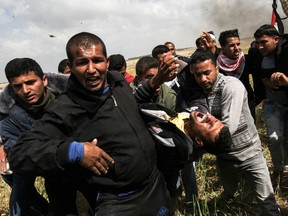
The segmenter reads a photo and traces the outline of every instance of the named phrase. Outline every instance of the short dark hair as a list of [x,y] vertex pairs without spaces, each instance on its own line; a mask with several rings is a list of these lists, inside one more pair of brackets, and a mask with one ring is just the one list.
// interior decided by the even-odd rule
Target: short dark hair
[[200,44],[201,44],[202,40],[200,37],[198,38],[197,38],[195,42],[197,48]]
[[73,60],[73,55],[71,51],[71,48],[74,46],[83,46],[87,47],[96,44],[101,44],[103,49],[103,54],[106,58],[107,57],[107,53],[105,44],[104,43],[100,37],[91,33],[86,32],[83,32],[76,34],[70,38],[66,45],[66,53],[69,60],[71,63]]
[[123,55],[119,54],[114,54],[109,56],[109,65],[108,70],[113,70],[120,71],[123,67],[123,66],[127,67],[126,61]]
[[34,60],[30,58],[16,58],[8,62],[5,68],[5,74],[8,81],[10,82],[11,78],[19,77],[21,75],[26,74],[31,71],[33,71],[35,74],[36,75],[42,79],[44,75],[43,72],[43,71],[39,64]]
[[158,68],[159,66],[159,60],[155,58],[148,56],[147,56],[140,58],[137,62],[135,68],[136,66],[136,75],[141,76],[143,73],[149,69],[154,68]]
[[208,152],[212,154],[218,155],[222,153],[224,153],[230,150],[230,147],[233,141],[232,142],[232,137],[230,133],[229,128],[226,126],[224,126],[220,131],[219,135],[216,141],[217,142],[211,143],[210,141],[203,139],[203,148]]
[[273,36],[278,36],[280,35],[277,29],[273,26],[269,24],[265,24],[263,25],[256,30],[254,34],[254,38],[258,38],[264,36],[262,35]]
[[209,50],[196,50],[192,55],[190,59],[190,65],[192,66],[194,64],[206,61],[206,60],[210,60],[210,58],[212,62],[216,67],[216,59],[214,54]]
[[153,48],[152,52],[152,56],[155,58],[158,58],[156,57],[160,54],[166,53],[170,51],[168,47],[164,45],[157,45],[157,46]]
[[223,47],[225,46],[227,42],[227,38],[235,37],[239,38],[239,36],[238,29],[231,29],[233,30],[228,30],[221,32],[218,40],[222,48]]
[[169,41],[168,41],[163,44],[166,46],[170,44],[174,46],[175,47],[174,43]]
[[63,73],[66,67],[67,66],[68,66],[69,59],[68,61],[68,59],[64,59],[60,61],[58,65],[58,71],[59,73]]

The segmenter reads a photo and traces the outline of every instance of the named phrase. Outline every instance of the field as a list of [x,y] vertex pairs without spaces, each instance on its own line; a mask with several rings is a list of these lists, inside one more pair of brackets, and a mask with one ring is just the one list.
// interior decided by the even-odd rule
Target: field
[[[197,162],[196,169],[196,173],[199,192],[199,202],[195,204],[194,211],[188,213],[183,206],[181,200],[184,197],[179,197],[178,202],[178,209],[175,215],[182,216],[186,215],[217,216],[258,216],[260,211],[251,191],[244,181],[242,181],[239,187],[239,195],[233,200],[228,200],[221,197],[223,190],[216,174],[215,165],[215,157],[208,154],[206,154],[201,161]],[[267,148],[265,130],[265,126],[262,119],[262,110],[260,106],[257,109],[257,126],[261,140],[262,140],[264,152],[269,168],[273,167],[272,166],[270,155]],[[0,182],[0,216],[8,216],[9,214],[8,208],[10,188],[5,184],[1,177]],[[288,216],[288,195],[280,192],[278,187],[275,192],[278,204],[280,205],[283,215]],[[78,203],[81,214],[83,216],[87,215],[85,200],[79,195]],[[138,59],[132,59],[127,61],[128,66],[127,71],[133,74],[135,73],[135,65]],[[43,179],[39,178],[36,183],[38,190],[45,195],[45,191],[43,185]],[[189,48],[178,51],[179,54],[189,56],[193,53],[194,49],[193,48]],[[242,47],[245,47],[244,52],[246,52],[251,39],[242,40]]]

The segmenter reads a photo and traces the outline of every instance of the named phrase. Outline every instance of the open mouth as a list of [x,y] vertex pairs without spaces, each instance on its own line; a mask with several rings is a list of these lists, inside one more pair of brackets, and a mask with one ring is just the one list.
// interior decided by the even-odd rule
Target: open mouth
[[204,114],[200,112],[197,112],[196,115],[197,121],[201,123],[207,122],[208,118],[208,114]]
[[98,76],[92,76],[94,77],[90,76],[92,77],[87,77],[86,80],[86,82],[90,84],[91,85],[97,85],[100,81],[100,77]]

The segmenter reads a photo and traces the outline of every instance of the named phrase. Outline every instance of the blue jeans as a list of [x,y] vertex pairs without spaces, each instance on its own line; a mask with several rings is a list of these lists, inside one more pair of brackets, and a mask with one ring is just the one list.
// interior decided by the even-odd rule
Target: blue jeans
[[2,175],[4,180],[11,188],[10,200],[9,205],[10,216],[16,216],[45,215],[49,215],[49,206],[47,200],[40,195],[37,191],[34,185],[35,177],[20,176],[20,175],[15,173],[8,175]]
[[219,177],[224,189],[224,193],[228,195],[229,197],[233,197],[238,188],[238,184],[241,177],[243,174],[245,179],[250,185],[256,195],[256,199],[261,207],[263,215],[272,216],[281,215],[278,204],[276,202],[274,194],[266,161],[261,151],[257,155],[242,162],[223,160],[217,157],[217,169]]
[[270,102],[265,105],[263,111],[264,119],[266,127],[268,141],[268,147],[271,155],[274,168],[274,171],[279,172],[283,171],[285,165],[288,165],[288,141],[287,143],[288,137],[288,106],[284,106],[276,102]]

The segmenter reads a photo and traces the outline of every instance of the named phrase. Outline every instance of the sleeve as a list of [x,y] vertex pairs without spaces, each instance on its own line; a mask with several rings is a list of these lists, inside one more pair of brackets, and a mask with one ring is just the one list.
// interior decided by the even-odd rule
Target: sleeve
[[61,118],[57,118],[56,116],[49,113],[46,113],[41,120],[35,121],[34,125],[30,131],[22,133],[15,145],[11,146],[9,160],[11,169],[15,172],[24,175],[38,175],[42,176],[53,175],[59,173],[63,171],[70,165],[68,154],[69,146],[72,141],[69,137],[64,134],[69,134],[70,128],[65,126]]
[[8,115],[5,119],[3,119],[1,127],[1,137],[4,144],[4,149],[7,156],[9,159],[10,151],[11,147],[15,145],[18,137],[20,136],[21,132],[20,128],[13,124]]
[[221,98],[221,107],[222,107],[221,111],[222,121],[224,125],[228,127],[231,134],[234,134],[238,127],[238,123],[239,123],[242,111],[243,104],[246,96],[246,101],[247,99],[247,93],[243,84],[237,79],[233,79],[233,81],[229,82],[224,86]]
[[138,104],[144,103],[148,103],[152,101],[152,97],[153,97],[156,91],[156,90],[151,87],[149,83],[149,80],[147,80],[139,84],[136,88],[134,92],[134,95]]

